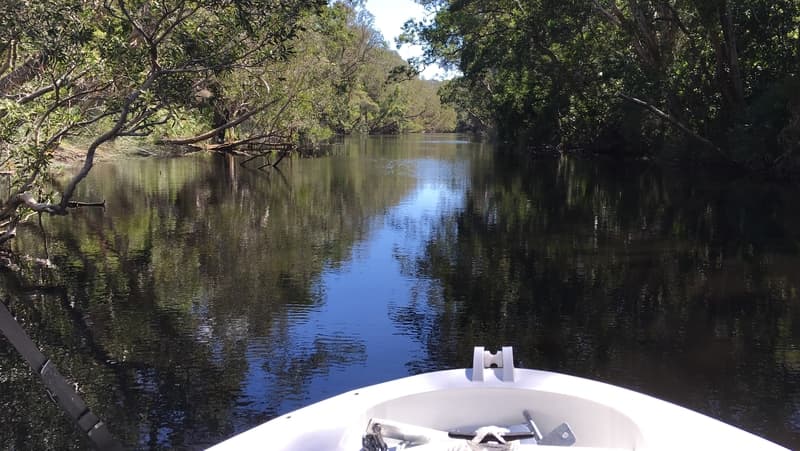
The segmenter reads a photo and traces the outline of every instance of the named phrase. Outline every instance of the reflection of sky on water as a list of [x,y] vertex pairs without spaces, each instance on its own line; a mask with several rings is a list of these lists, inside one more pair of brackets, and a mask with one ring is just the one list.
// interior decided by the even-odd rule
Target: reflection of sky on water
[[286,392],[280,388],[285,383],[265,369],[265,360],[276,354],[267,339],[250,343],[247,354],[249,368],[238,405],[251,412],[263,412],[267,405],[279,406],[278,413],[286,412],[351,389],[408,375],[407,361],[418,359],[419,346],[390,319],[390,309],[406,307],[420,281],[402,271],[402,261],[416,260],[422,254],[421,244],[428,240],[435,224],[444,216],[449,216],[462,209],[468,182],[469,167],[465,160],[448,162],[436,159],[420,159],[411,162],[417,182],[415,190],[397,205],[372,221],[367,239],[355,246],[348,261],[334,268],[330,267],[323,272],[317,288],[325,300],[319,308],[301,313],[287,323],[294,349],[277,352],[279,356],[293,355],[328,344],[332,353],[341,353],[343,347],[363,355],[349,355],[338,361],[328,362],[326,368],[313,373],[302,393],[294,393],[277,400],[269,397]]
[[[132,447],[199,449],[275,416],[345,390],[417,372],[466,365],[471,345],[514,344],[520,365],[591,377],[651,394],[716,417],[798,450],[800,439],[800,327],[798,232],[797,189],[716,178],[706,172],[683,174],[645,164],[569,159],[525,161],[492,153],[492,146],[462,145],[456,135],[349,138],[330,157],[287,161],[281,175],[241,167],[233,160],[207,155],[171,160],[134,160],[98,166],[79,195],[85,199],[108,198],[107,210],[87,210],[45,222],[46,234],[54,238],[51,258],[64,271],[66,296],[59,289],[35,301],[17,302],[29,332],[76,381],[105,421]],[[0,428],[0,441],[19,448],[84,449],[72,425],[55,421],[51,403],[41,403],[41,387],[15,351],[0,343],[0,378],[7,376],[0,394],[0,407],[26,415],[8,415]],[[44,255],[43,245],[28,233],[17,244],[29,255]]]

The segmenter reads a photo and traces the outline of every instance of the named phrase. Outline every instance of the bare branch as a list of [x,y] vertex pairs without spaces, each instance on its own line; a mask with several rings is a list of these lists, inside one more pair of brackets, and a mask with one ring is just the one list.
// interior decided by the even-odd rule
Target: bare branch
[[149,89],[152,85],[163,73],[159,71],[151,71],[146,80],[141,84],[139,88],[132,91],[125,100],[120,110],[119,117],[112,128],[94,140],[87,150],[84,164],[79,172],[72,178],[62,194],[59,213],[64,214],[67,205],[74,193],[77,186],[88,174],[92,167],[95,154],[99,146],[117,137],[119,133],[127,123],[130,110],[133,104],[143,93]]
[[593,3],[600,13],[611,23],[617,26],[622,26],[624,19],[624,17],[622,13],[612,0],[612,5],[608,8],[603,7],[597,0],[593,0]]
[[153,127],[167,123],[169,120],[169,118],[165,118],[160,120],[148,122],[146,121],[120,132],[118,136],[131,136],[142,137],[149,136],[151,132],[149,129]]
[[123,130],[120,131],[120,136],[127,135],[146,127],[147,120],[166,105],[162,102],[153,107],[146,107],[134,118],[130,120]]
[[84,202],[70,201],[67,206],[70,208],[94,207],[101,207],[105,208],[106,204],[106,200],[99,202]]
[[[153,28],[154,38],[153,36],[153,41],[156,45],[162,40],[166,33],[160,37],[156,36],[164,21],[168,18],[172,16],[178,11],[182,11],[185,6],[185,2],[181,2],[173,8],[169,8],[166,3],[167,2],[162,2],[162,13]],[[177,15],[180,16],[180,13]]]
[[153,42],[152,36],[146,32],[143,28],[132,16],[128,10],[125,5],[125,0],[118,0],[117,2],[123,14],[127,20],[138,34],[143,38],[148,46],[152,46]]
[[[154,44],[158,44],[162,42],[165,38],[171,34],[178,25],[182,23],[187,19],[193,16],[200,8],[200,3],[192,9],[185,13],[179,15],[160,35],[154,38]],[[180,7],[175,9],[176,10],[180,9],[183,10],[186,4],[182,2]],[[159,22],[158,25],[160,28],[161,20],[169,16],[165,14]]]
[[65,137],[70,135],[73,130],[80,128],[82,128],[97,122],[106,117],[112,116],[115,112],[106,112],[88,120],[67,125],[58,132],[53,135],[42,147],[43,150],[50,148],[61,141]]
[[57,206],[49,203],[40,203],[36,201],[31,193],[27,192],[23,192],[14,196],[9,200],[8,204],[13,207],[12,210],[14,210],[21,205],[24,205],[28,208],[36,212],[57,213]]
[[39,129],[47,118],[56,110],[61,107],[68,104],[73,101],[93,93],[103,91],[112,85],[112,81],[95,87],[94,88],[81,91],[54,103],[42,114],[34,125],[33,129]]
[[178,145],[191,144],[209,139],[216,135],[223,130],[234,127],[238,125],[254,115],[263,111],[277,102],[277,100],[273,100],[239,117],[203,134],[191,138],[175,139],[161,139],[156,142],[159,144],[171,144]]
[[675,126],[683,132],[694,139],[703,144],[728,160],[731,158],[721,149],[712,142],[691,129],[676,118],[653,105],[640,99],[622,93],[618,93],[618,96],[623,99],[637,105],[645,108],[657,115],[659,117],[666,120]]
[[77,66],[72,66],[72,67],[49,85],[41,88],[18,99],[16,103],[22,105],[34,100],[58,88],[67,87],[73,85],[78,80],[88,73],[88,69],[75,77],[70,78],[69,76],[76,67]]

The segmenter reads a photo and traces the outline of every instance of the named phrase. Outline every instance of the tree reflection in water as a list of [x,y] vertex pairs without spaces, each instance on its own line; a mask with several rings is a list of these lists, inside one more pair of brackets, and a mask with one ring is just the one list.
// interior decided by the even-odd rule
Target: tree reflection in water
[[[108,211],[84,210],[81,215],[47,224],[51,256],[57,271],[43,271],[29,264],[23,282],[8,273],[2,287],[3,297],[15,299],[10,306],[30,334],[69,379],[79,381],[81,393],[92,408],[128,446],[151,449],[206,446],[278,414],[285,398],[304,399],[308,382],[335,367],[364,362],[363,343],[347,332],[312,337],[310,343],[292,335],[292,327],[321,305],[322,295],[316,287],[322,268],[339,264],[366,232],[366,223],[375,213],[398,201],[412,185],[409,175],[387,178],[371,160],[358,158],[358,141],[352,157],[305,162],[303,171],[285,164],[286,175],[239,168],[238,162],[210,156],[172,160],[137,161],[96,167],[81,197],[107,199]],[[3,379],[0,403],[8,413],[0,426],[0,441],[13,448],[83,449],[86,445],[70,423],[49,403],[41,386],[8,343],[0,339],[0,375]],[[21,252],[44,256],[43,240],[19,240]]]
[[408,363],[412,373],[447,366],[461,366],[473,345],[515,345],[515,355],[524,365],[605,380],[671,400],[789,444],[799,444],[796,426],[790,419],[800,416],[800,340],[798,296],[800,285],[797,232],[800,221],[792,191],[745,181],[722,183],[636,165],[601,164],[570,159],[535,161],[521,168],[519,162],[497,158],[493,169],[474,164],[464,210],[440,224],[411,271],[421,281],[421,296],[406,308],[395,311],[394,320],[425,347],[428,356]]
[[[206,446],[294,407],[349,388],[345,383],[374,383],[401,375],[389,363],[408,373],[466,366],[473,345],[513,345],[521,364],[600,379],[646,392],[712,415],[792,447],[800,446],[800,370],[798,216],[796,191],[747,181],[723,182],[711,175],[659,170],[650,165],[559,159],[521,163],[459,139],[413,137],[352,140],[328,158],[282,163],[283,175],[241,168],[236,161],[211,156],[98,165],[80,198],[108,200],[108,211],[83,210],[76,216],[47,223],[49,254],[57,270],[43,270],[23,260],[24,279],[4,273],[0,291],[31,336],[78,387],[85,400],[123,442],[135,448],[196,448]],[[70,422],[51,405],[37,380],[4,340],[0,340],[0,404],[7,413],[0,424],[0,440],[11,448],[83,449],[86,445]],[[44,256],[43,239],[28,238],[15,243],[24,254]],[[364,254],[380,248],[379,259]]]

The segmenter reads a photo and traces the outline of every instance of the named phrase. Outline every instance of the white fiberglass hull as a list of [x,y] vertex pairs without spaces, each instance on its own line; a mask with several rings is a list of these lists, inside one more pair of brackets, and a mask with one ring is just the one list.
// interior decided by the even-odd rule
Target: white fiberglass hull
[[[286,450],[361,450],[363,437],[371,420],[389,424],[409,425],[407,432],[418,435],[430,432],[422,444],[402,443],[388,448],[414,450],[459,449],[458,444],[467,441],[448,438],[445,431],[462,430],[472,431],[483,426],[507,426],[525,424],[524,410],[528,412],[544,435],[566,423],[574,436],[572,448],[584,449],[667,450],[779,450],[784,448],[754,435],[693,411],[629,390],[599,382],[550,372],[512,368],[510,348],[504,348],[505,357],[486,354],[500,363],[500,368],[483,368],[477,363],[484,350],[477,347],[473,369],[449,370],[408,377],[351,391],[284,415],[236,436],[212,448],[217,451],[253,449]],[[564,449],[560,446],[543,446],[546,441],[524,440],[507,449]]]

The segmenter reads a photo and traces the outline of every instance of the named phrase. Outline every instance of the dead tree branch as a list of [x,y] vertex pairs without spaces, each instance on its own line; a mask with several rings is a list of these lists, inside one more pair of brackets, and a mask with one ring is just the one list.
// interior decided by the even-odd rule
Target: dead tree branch
[[659,117],[669,122],[684,133],[720,155],[730,162],[730,157],[721,149],[708,139],[702,136],[677,119],[673,116],[663,111],[651,104],[640,99],[621,93],[616,94],[621,98],[627,101],[644,108],[650,111]]
[[239,117],[205,133],[191,138],[173,139],[159,139],[156,144],[183,145],[192,144],[212,138],[222,131],[236,126],[253,116],[265,110],[277,102],[274,100],[244,114]]

